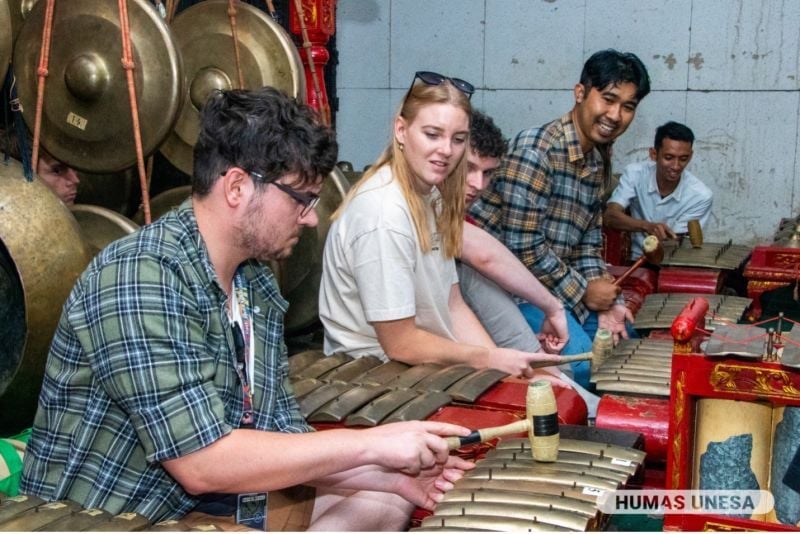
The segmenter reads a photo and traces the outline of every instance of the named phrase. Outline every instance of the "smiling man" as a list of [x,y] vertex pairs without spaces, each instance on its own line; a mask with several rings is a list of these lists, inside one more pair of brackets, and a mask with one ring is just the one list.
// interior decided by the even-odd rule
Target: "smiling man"
[[[591,337],[598,326],[611,329],[616,338],[625,335],[625,319],[630,317],[606,268],[601,255],[602,242],[601,229],[603,196],[610,170],[608,163],[611,143],[625,131],[633,120],[638,104],[650,91],[649,77],[643,64],[634,54],[605,50],[594,54],[585,63],[580,80],[574,88],[575,107],[562,117],[542,126],[524,130],[516,137],[510,153],[496,173],[491,186],[472,206],[470,214],[478,224],[501,240],[571,311],[570,341],[562,354],[571,354],[591,349]],[[537,330],[541,315],[536,309],[522,305],[532,327]]]
[[[653,147],[649,151],[650,161],[633,163],[626,167],[619,184],[609,200],[605,215],[605,224],[611,228],[632,232],[632,258],[638,258],[642,252],[642,243],[646,234],[653,234],[661,239],[674,238],[688,232],[688,221],[698,220],[703,228],[709,220],[712,203],[712,192],[702,181],[685,169],[692,159],[694,135],[690,128],[682,124],[670,121],[657,128]],[[624,212],[630,207],[630,216]]]

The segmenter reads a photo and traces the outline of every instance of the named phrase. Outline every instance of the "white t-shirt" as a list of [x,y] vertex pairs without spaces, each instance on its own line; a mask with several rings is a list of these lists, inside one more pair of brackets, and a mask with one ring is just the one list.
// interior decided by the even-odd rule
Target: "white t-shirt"
[[370,322],[397,320],[414,316],[417,326],[442,337],[455,340],[448,304],[451,287],[458,281],[454,261],[444,256],[439,235],[436,231],[432,205],[441,198],[436,188],[424,199],[431,236],[432,250],[426,253],[421,251],[408,206],[398,182],[393,180],[389,165],[383,167],[363,185],[342,214],[333,224],[328,233],[323,256],[323,271],[320,290],[319,311],[324,328],[324,350],[326,354],[342,352],[355,357],[373,355],[388,360],[378,341],[376,333]]
[[[688,221],[696,219],[700,221],[701,227],[705,227],[709,219],[712,203],[712,191],[691,173],[685,170],[676,189],[669,195],[662,198],[658,189],[656,177],[656,163],[652,161],[644,161],[630,164],[626,167],[618,185],[607,202],[620,204],[624,208],[630,207],[632,217],[646,221],[667,223],[675,233],[686,233]],[[638,258],[642,252],[642,244],[646,235],[640,232],[632,233],[632,258]]]

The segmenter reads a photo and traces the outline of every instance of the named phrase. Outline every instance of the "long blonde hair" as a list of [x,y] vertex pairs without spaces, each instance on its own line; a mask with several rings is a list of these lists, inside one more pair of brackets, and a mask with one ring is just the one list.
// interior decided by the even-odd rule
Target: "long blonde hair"
[[[358,193],[361,186],[386,164],[390,165],[393,177],[399,181],[404,198],[406,199],[422,252],[429,252],[432,246],[430,232],[426,222],[424,199],[415,189],[413,183],[413,175],[399,142],[393,133],[392,140],[382,154],[350,190],[340,206],[332,216],[334,220],[341,215],[349,203]],[[466,159],[466,150],[450,175],[437,188],[441,196],[440,206],[433,206],[436,216],[436,228],[442,238],[443,252],[447,258],[460,257],[465,210]],[[458,107],[471,117],[471,106],[468,97],[447,80],[438,85],[414,84],[404,99],[395,118],[401,117],[410,124],[415,120],[421,109],[429,105],[445,103]],[[470,147],[467,139],[464,147]]]

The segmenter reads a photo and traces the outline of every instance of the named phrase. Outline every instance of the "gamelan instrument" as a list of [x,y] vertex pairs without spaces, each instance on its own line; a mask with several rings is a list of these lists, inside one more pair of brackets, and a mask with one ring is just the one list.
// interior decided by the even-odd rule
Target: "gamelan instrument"
[[173,165],[188,175],[192,174],[192,150],[199,134],[200,111],[213,91],[238,88],[253,89],[269,85],[304,102],[306,93],[304,71],[296,48],[290,36],[265,12],[244,2],[236,2],[236,19],[240,68],[244,86],[240,86],[227,0],[206,0],[181,11],[175,18],[170,27],[182,59],[187,82],[183,90],[179,117],[171,134],[160,150]]
[[84,531],[95,532],[178,531],[198,530],[203,531],[225,531],[224,524],[215,525],[213,516],[209,516],[207,525],[189,525],[180,520],[170,520],[154,523],[138,513],[122,513],[114,515],[97,508],[86,509],[71,501],[62,501],[46,502],[35,496],[20,495],[13,497],[0,497],[0,531],[29,532],[33,531],[72,532]]
[[396,361],[383,362],[377,358],[369,356],[355,359],[341,353],[327,357],[319,350],[308,350],[289,357],[290,378],[302,414],[311,423],[342,423],[348,426],[374,426],[378,424],[399,421],[425,419],[441,408],[455,401],[472,402],[484,391],[507,375],[500,371],[490,369],[479,370],[463,365],[446,366],[431,364],[412,366]]
[[[133,166],[136,162],[127,77],[120,60],[123,56],[118,2],[111,0],[60,0],[55,6],[41,129],[41,143],[53,157],[79,170],[102,173],[119,171]],[[128,16],[135,67],[134,76],[143,151],[145,155],[151,154],[172,130],[181,104],[183,76],[180,56],[168,28],[154,7],[146,0],[130,0],[128,4]],[[38,71],[46,2],[38,1],[26,17],[16,41],[13,61],[23,116],[32,131],[37,101]]]
[[[751,343],[755,326],[729,325],[712,333],[698,331],[703,326],[694,321],[683,321],[687,325],[696,324],[697,331],[681,336],[696,335],[705,338],[705,352],[691,348],[685,352],[677,351],[673,356],[667,466],[667,489],[732,489],[769,491],[774,499],[774,509],[765,513],[722,515],[710,510],[702,514],[665,516],[664,527],[670,530],[743,530],[774,531],[798,530],[800,519],[800,495],[785,482],[800,440],[800,373],[793,356],[784,360],[784,355],[775,344],[776,333],[762,329],[757,337],[768,350],[764,353]],[[777,344],[797,348],[798,344],[782,332]],[[676,347],[684,343],[676,337]]]
[[61,308],[77,278],[89,262],[91,252],[74,217],[62,202],[36,177],[31,183],[25,179],[21,164],[11,159],[7,165],[0,165],[0,295],[0,341],[4,349],[0,357],[0,407],[0,429],[9,433],[31,425],[36,408],[46,358],[51,340],[61,313]]
[[708,315],[709,319],[719,319],[731,322],[735,322],[742,318],[745,311],[753,300],[749,298],[726,295],[721,295],[674,293],[657,293],[646,296],[643,306],[636,315],[634,325],[635,329],[668,329],[683,307],[692,299],[696,297],[704,297],[708,302],[709,306]]
[[627,394],[642,394],[669,397],[669,383],[673,344],[670,340],[652,339],[644,339],[623,339],[612,350],[612,354],[593,372],[590,379],[595,385],[598,392],[622,393]]
[[678,242],[673,241],[664,244],[664,255],[661,265],[666,266],[701,267],[728,270],[735,270],[742,266],[752,252],[752,247],[733,244],[731,240],[724,243],[703,243],[701,247],[694,247],[689,240],[685,239]]
[[[747,295],[754,300],[753,305],[748,315],[749,320],[758,320],[762,314],[762,308],[761,297],[763,293],[770,291],[792,284],[797,289],[800,269],[800,217],[782,219],[775,233],[771,244],[758,245],[754,249],[751,257],[744,269],[744,276],[747,280]],[[796,289],[792,292],[797,295]]]
[[632,448],[581,439],[561,439],[558,448],[558,461],[554,463],[540,463],[531,459],[531,444],[528,438],[516,439],[502,439],[496,448],[489,451],[485,457],[476,461],[476,467],[455,484],[455,488],[447,493],[431,515],[422,519],[420,526],[412,531],[481,529],[499,531],[517,530],[536,531],[576,531],[599,530],[606,518],[598,512],[597,501],[603,494],[625,486],[639,469],[644,458],[644,452]]

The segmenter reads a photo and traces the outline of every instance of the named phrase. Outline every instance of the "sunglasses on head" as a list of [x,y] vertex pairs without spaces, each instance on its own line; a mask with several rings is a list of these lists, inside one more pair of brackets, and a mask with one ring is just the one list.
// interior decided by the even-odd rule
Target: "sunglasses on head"
[[475,91],[475,87],[470,83],[462,79],[448,77],[438,73],[427,71],[417,71],[412,81],[411,87],[409,89],[409,93],[418,79],[427,85],[436,86],[448,81],[455,87],[463,93],[464,93],[469,100]]

